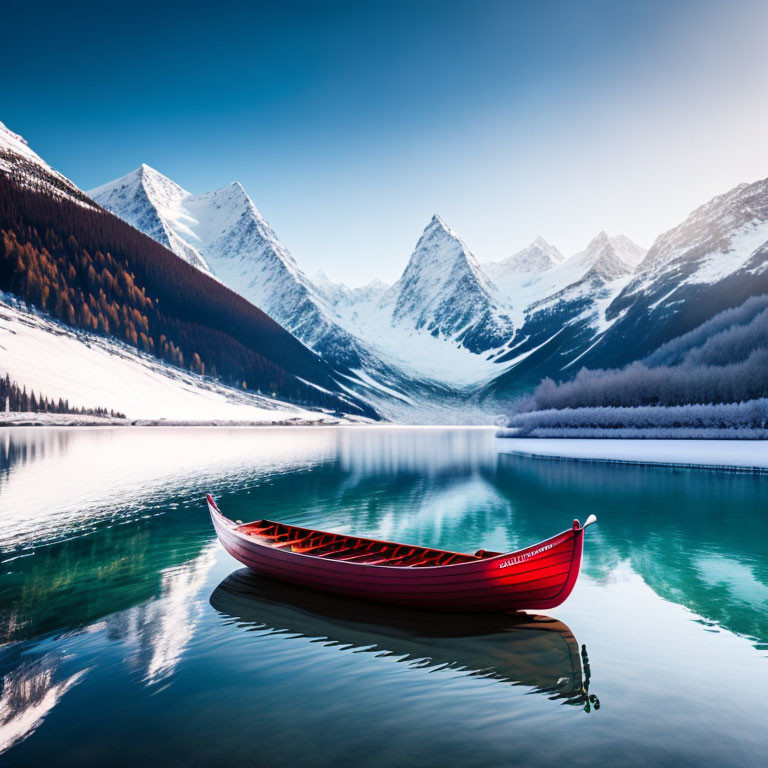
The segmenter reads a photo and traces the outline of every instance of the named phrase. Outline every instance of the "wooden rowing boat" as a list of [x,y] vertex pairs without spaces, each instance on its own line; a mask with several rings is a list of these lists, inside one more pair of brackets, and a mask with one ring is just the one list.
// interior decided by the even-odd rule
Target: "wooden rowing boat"
[[259,645],[272,636],[295,640],[305,638],[322,660],[325,647],[328,657],[343,652],[380,659],[393,656],[415,670],[446,669],[504,684],[519,686],[565,704],[589,708],[600,706],[596,697],[589,693],[591,672],[586,647],[579,644],[568,626],[557,619],[537,614],[436,614],[395,606],[363,602],[311,591],[263,577],[243,567],[228,575],[210,595],[210,604],[225,617],[235,619],[238,627],[246,631],[252,643]]
[[552,608],[562,603],[572,591],[579,573],[585,528],[597,519],[591,514],[583,527],[575,519],[572,527],[542,542],[514,552],[499,553],[482,550],[468,554],[333,533],[264,520],[242,524],[225,517],[211,496],[207,494],[206,499],[216,532],[224,548],[235,558],[258,573],[297,585],[358,598],[440,611],[461,612],[489,612]]

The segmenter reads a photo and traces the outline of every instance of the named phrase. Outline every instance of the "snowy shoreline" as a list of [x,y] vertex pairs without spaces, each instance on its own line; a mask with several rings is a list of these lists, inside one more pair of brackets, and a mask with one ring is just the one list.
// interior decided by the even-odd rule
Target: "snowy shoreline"
[[136,426],[141,427],[238,427],[344,426],[369,425],[366,420],[359,421],[334,419],[324,419],[310,420],[296,418],[273,421],[225,420],[142,419],[108,417],[74,414],[29,413],[0,413],[0,427],[122,427]]
[[521,438],[496,436],[498,452],[540,459],[698,468],[761,473],[768,473],[768,441],[762,440],[669,439],[553,438]]

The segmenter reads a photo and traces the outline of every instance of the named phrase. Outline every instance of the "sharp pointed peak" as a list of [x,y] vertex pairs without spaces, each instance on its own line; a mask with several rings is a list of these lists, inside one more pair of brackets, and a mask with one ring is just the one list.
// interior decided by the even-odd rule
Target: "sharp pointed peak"
[[147,163],[142,162],[138,168],[129,175],[135,174],[140,177],[169,178]]
[[4,123],[0,122],[0,147],[39,163],[46,165],[36,152],[30,148],[28,142],[21,134],[17,134],[5,125]]
[[246,197],[249,197],[248,194],[242,184],[238,181],[233,181],[226,185],[223,189],[232,191],[240,194]]
[[123,176],[96,189],[99,189],[121,183],[134,181],[141,184],[147,182],[151,184],[158,182],[178,186],[174,181],[156,169],[146,163],[142,162],[138,167]]
[[630,245],[629,246],[647,251],[647,248],[637,243],[629,237],[622,233],[610,238],[610,240],[614,242]]
[[238,200],[251,208],[261,217],[253,202],[242,184],[238,181],[233,181],[223,187],[204,194],[210,196],[219,197],[223,196],[230,200]]
[[446,222],[439,214],[434,213],[424,231],[431,231],[442,230],[453,235],[454,233],[450,226]]

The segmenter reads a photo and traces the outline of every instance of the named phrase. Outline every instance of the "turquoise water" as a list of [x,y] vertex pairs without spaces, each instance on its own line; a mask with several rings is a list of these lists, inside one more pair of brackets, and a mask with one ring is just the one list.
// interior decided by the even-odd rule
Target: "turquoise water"
[[[544,461],[501,454],[490,431],[392,428],[173,429],[0,429],[0,761],[4,765],[183,765],[553,765],[765,765],[768,675],[768,477],[690,470]],[[599,523],[587,532],[582,576],[570,599],[545,617],[465,617],[416,614],[297,590],[253,577],[218,547],[201,499],[211,489],[228,516],[245,520],[265,517],[341,531],[471,552],[482,547],[502,551],[535,542],[595,512]]]

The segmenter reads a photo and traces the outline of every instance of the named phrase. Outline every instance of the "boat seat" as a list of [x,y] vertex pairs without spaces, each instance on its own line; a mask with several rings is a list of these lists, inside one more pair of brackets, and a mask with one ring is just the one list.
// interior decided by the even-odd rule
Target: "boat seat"
[[503,553],[484,550],[485,549],[481,549],[474,552],[474,557],[481,559],[495,557]]

